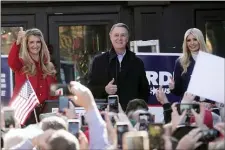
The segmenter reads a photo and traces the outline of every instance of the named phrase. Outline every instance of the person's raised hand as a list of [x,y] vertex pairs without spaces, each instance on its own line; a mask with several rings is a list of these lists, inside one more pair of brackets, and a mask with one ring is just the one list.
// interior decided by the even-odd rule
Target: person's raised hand
[[171,107],[172,109],[171,120],[172,126],[172,130],[175,131],[175,130],[179,125],[184,123],[186,119],[186,112],[188,111],[184,110],[180,116],[177,110],[177,106],[176,108],[177,103],[173,103]]
[[196,95],[186,92],[185,92],[183,97],[181,103],[193,103],[195,96]]
[[90,90],[86,87],[78,82],[75,81],[71,81],[70,84],[70,92],[75,96],[69,96],[70,99],[77,105],[81,107],[84,107],[86,111],[89,110],[93,109],[97,109],[97,105],[96,104],[93,96]]
[[183,150],[193,150],[200,146],[202,143],[203,142],[199,142],[199,140],[202,136],[202,133],[200,128],[197,128],[192,130],[182,138],[179,142],[176,148],[176,149]]
[[159,88],[156,93],[156,97],[157,99],[162,105],[166,103],[169,103],[167,98],[165,94],[162,89],[162,86],[159,86]]
[[20,27],[20,31],[18,33],[17,38],[16,45],[20,45],[21,44],[23,39],[25,35],[25,31],[23,31],[23,27]]
[[191,109],[192,114],[194,115],[196,124],[197,126],[202,128],[206,128],[206,125],[205,127],[204,123],[205,109],[204,104],[200,103],[199,106],[200,104],[199,108],[200,106],[200,113],[198,114],[195,110]]

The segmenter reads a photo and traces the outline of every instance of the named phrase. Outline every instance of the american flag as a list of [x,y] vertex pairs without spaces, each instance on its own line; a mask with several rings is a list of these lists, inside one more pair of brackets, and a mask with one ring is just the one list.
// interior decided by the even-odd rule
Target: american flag
[[20,91],[16,97],[12,102],[10,105],[11,107],[15,109],[15,117],[20,123],[20,124],[24,125],[25,122],[29,115],[34,109],[37,104],[39,104],[39,101],[34,90],[33,89],[31,84],[28,79],[22,87]]

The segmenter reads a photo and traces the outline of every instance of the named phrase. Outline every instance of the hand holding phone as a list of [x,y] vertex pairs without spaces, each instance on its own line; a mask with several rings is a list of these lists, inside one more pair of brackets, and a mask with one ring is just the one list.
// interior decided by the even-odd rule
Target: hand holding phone
[[199,104],[193,103],[189,104],[183,103],[185,104],[178,104],[176,105],[178,113],[181,115],[185,109],[187,111],[186,115],[187,113],[187,117],[188,115],[189,117],[193,115],[191,111],[192,108],[195,112],[200,113],[200,108]]
[[214,129],[210,129],[208,130],[203,130],[202,132],[202,136],[199,140],[205,143],[207,143],[215,140],[215,139],[220,137],[220,132],[218,130]]
[[69,119],[68,122],[68,128],[69,132],[78,138],[79,136],[79,132],[80,128],[81,124],[80,126],[80,120],[78,119]]

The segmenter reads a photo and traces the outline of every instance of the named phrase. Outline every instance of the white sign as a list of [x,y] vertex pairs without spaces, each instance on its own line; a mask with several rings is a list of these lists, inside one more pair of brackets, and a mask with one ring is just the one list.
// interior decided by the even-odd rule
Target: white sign
[[218,102],[223,103],[224,103],[225,98],[224,97],[225,88],[224,90],[224,82],[225,74],[224,76],[225,68],[225,59],[214,55],[203,52],[199,52],[191,78],[187,91],[188,92],[198,96]]

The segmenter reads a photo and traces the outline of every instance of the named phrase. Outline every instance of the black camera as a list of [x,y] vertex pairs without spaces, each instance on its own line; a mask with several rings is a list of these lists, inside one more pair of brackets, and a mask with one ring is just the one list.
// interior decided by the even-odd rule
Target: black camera
[[214,140],[220,136],[220,132],[218,130],[214,129],[211,129],[207,130],[203,130],[202,133],[203,134],[199,141],[201,141],[207,143]]

